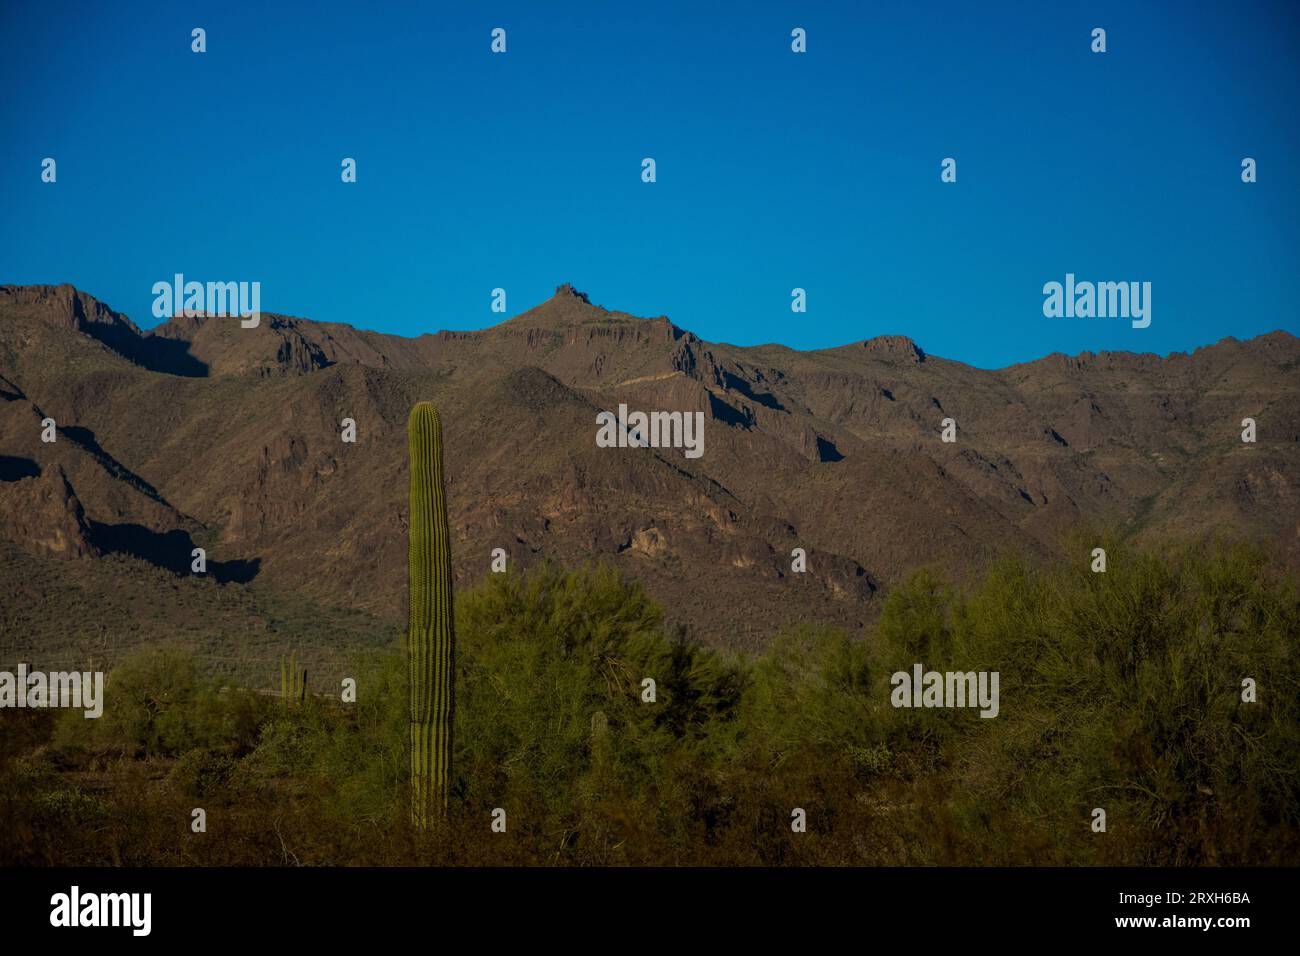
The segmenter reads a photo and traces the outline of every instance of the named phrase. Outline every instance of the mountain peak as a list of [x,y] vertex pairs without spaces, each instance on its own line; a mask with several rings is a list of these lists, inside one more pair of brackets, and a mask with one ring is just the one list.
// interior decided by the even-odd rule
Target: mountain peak
[[909,337],[901,335],[883,335],[864,341],[861,346],[867,351],[890,358],[916,364],[925,363],[927,354]]
[[631,319],[632,317],[622,313],[611,312],[603,307],[592,303],[588,294],[566,282],[557,286],[554,295],[529,309],[505,321],[502,325],[513,326],[524,324],[554,329],[603,323],[615,318]]
[[570,298],[579,300],[584,303],[590,304],[590,300],[588,294],[578,290],[571,283],[564,283],[556,287],[555,293],[555,297],[560,298]]

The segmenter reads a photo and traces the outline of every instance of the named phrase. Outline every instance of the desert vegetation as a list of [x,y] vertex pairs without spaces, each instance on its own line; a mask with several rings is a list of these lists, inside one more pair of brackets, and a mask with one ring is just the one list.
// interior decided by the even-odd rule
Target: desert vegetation
[[[408,673],[401,644],[356,655],[357,702],[310,695],[296,707],[207,672],[182,647],[144,650],[110,671],[104,717],[90,721],[73,712],[5,711],[0,718],[0,864],[502,865],[1294,864],[1300,861],[1300,599],[1295,582],[1259,551],[1225,544],[1142,550],[1111,541],[1107,573],[1092,573],[1084,556],[1052,565],[1006,560],[962,588],[923,568],[889,591],[880,618],[859,635],[813,626],[787,629],[762,652],[745,656],[708,649],[674,626],[640,588],[605,566],[496,575],[457,596],[455,750],[446,830],[422,832],[410,822]],[[995,670],[1001,673],[1001,709],[994,720],[970,710],[896,709],[890,705],[889,676],[918,662],[940,670]],[[207,832],[189,829],[194,807],[207,810]],[[808,832],[791,832],[792,809],[806,811]],[[1256,681],[1258,701],[1242,702],[1242,679]],[[1107,832],[1092,831],[1091,812],[1106,809]],[[506,810],[506,832],[489,828],[495,808]],[[641,699],[646,676],[656,680],[656,702]]]

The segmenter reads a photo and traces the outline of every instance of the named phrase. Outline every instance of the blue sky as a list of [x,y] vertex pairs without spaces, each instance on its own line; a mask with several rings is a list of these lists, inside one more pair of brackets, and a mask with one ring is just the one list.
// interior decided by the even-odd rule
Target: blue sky
[[[512,316],[570,282],[607,307],[670,318],[708,340],[817,349],[883,334],[909,334],[931,353],[991,368],[1059,351],[1126,349],[1164,353],[1282,328],[1296,333],[1300,269],[1300,5],[1292,2],[726,3],[321,3],[288,10],[269,3],[3,3],[0,24],[0,283],[71,282],[151,327],[152,284],[182,271],[188,279],[261,281],[263,309],[404,334],[492,325],[491,289],[505,287]],[[1152,326],[1138,330],[1122,319],[1045,319],[1041,286],[1070,272],[1082,279],[1152,282]],[[357,158],[358,183],[340,182],[341,158]],[[807,289],[808,313],[790,312],[790,289]],[[508,53],[490,53],[490,30],[506,28]],[[190,30],[205,27],[209,52],[191,53]],[[807,29],[808,53],[791,53],[790,30]],[[942,158],[958,160],[958,182],[940,183]],[[1240,182],[1244,156],[1258,160],[1258,183]],[[58,183],[40,182],[40,161],[57,159]],[[1108,52],[1090,52],[1090,31],[1106,28]],[[658,182],[640,182],[644,156],[656,158]]]

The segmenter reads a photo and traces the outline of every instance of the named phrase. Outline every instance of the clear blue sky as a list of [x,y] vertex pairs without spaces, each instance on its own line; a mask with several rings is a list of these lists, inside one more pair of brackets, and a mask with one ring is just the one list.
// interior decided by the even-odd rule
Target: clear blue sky
[[[491,326],[490,290],[504,286],[514,315],[571,281],[598,303],[642,315],[665,315],[708,340],[818,348],[890,333],[910,335],[930,352],[989,368],[1060,351],[1130,349],[1163,353],[1300,325],[1300,4],[1293,2],[753,2],[310,3],[291,13],[272,3],[0,3],[0,283],[71,282],[151,327],[152,284],[182,271],[189,279],[261,281],[263,309],[404,334]],[[1081,279],[1151,281],[1153,325],[1138,331],[1122,320],[1044,319],[1042,285],[1069,271]],[[808,314],[790,313],[790,289],[807,288]],[[957,158],[958,183],[940,183],[940,160]],[[1258,159],[1259,182],[1240,182],[1242,157]],[[808,30],[808,54],[790,52],[790,30]],[[1108,53],[1090,53],[1090,30],[1108,30]],[[342,157],[356,157],[359,182],[340,182]],[[192,27],[207,29],[208,53],[190,52]],[[489,32],[507,29],[508,53],[492,55]],[[57,184],[40,182],[40,161],[58,160]],[[658,183],[640,182],[644,156],[657,159]]]

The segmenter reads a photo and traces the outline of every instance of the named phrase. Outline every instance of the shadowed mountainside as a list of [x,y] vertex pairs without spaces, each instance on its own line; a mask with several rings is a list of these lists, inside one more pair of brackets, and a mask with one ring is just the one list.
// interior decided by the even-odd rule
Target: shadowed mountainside
[[[512,562],[609,560],[638,580],[679,619],[714,641],[751,646],[793,619],[857,626],[871,616],[876,590],[919,564],[935,564],[962,577],[1007,551],[1038,556],[1060,554],[1067,535],[1082,527],[1119,527],[1143,536],[1191,536],[1211,529],[1268,543],[1291,566],[1300,565],[1300,339],[1279,331],[1244,342],[1228,339],[1187,354],[1082,353],[988,371],[929,355],[906,337],[889,336],[813,352],[707,343],[662,317],[645,319],[601,308],[566,284],[548,301],[489,330],[400,337],[266,313],[255,330],[223,317],[176,318],[147,333],[87,294],[66,286],[0,287],[0,505],[25,517],[0,524],[7,546],[82,562],[122,553],[183,573],[196,540],[230,581],[291,590],[326,605],[367,610],[386,620],[400,620],[405,591],[406,415],[417,400],[432,400],[443,414],[456,581],[462,586],[487,575],[493,549],[504,548]],[[632,410],[704,412],[704,455],[690,460],[678,449],[598,449],[596,413],[625,403]],[[950,416],[959,424],[956,443],[940,442],[940,422]],[[1241,443],[1241,420],[1258,421],[1258,444]],[[791,550],[806,549],[808,573],[791,574]],[[60,440],[43,444],[40,422],[54,417]],[[356,421],[356,444],[339,438],[344,418]]]

